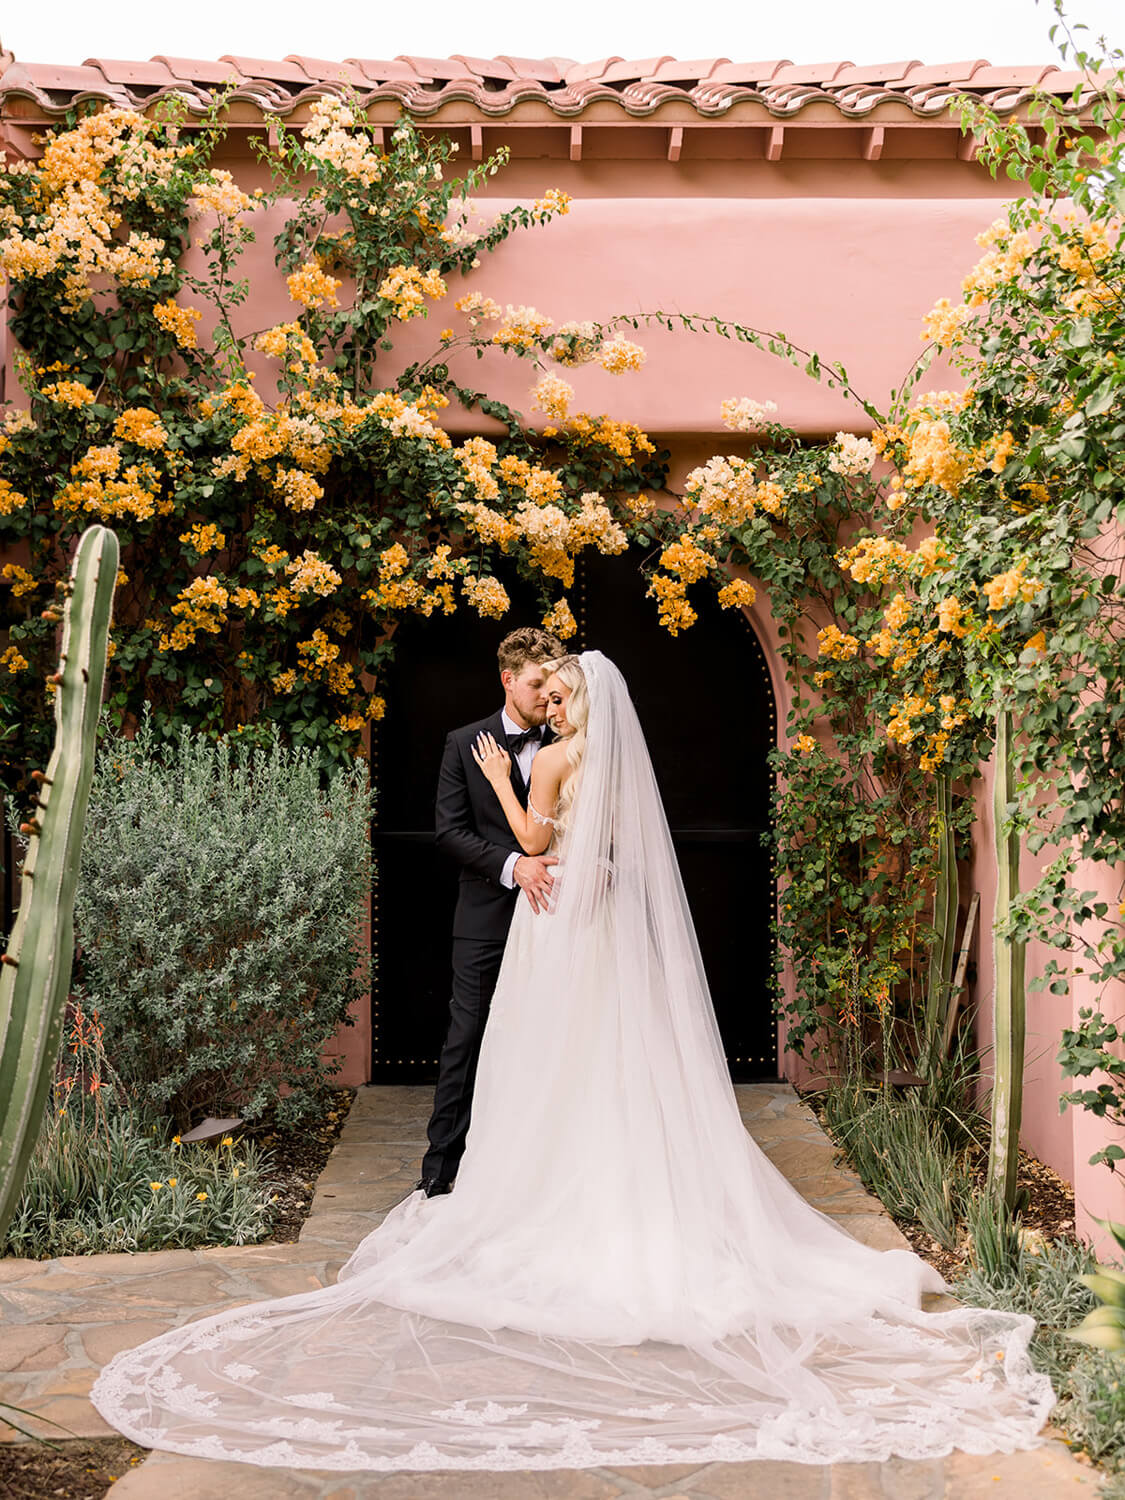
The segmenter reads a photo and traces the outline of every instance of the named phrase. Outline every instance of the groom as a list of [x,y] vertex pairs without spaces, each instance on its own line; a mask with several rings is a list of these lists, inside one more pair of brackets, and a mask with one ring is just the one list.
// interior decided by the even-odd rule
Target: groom
[[429,1197],[449,1192],[464,1150],[481,1041],[519,889],[537,913],[548,905],[555,857],[522,855],[492,788],[473,761],[470,748],[481,731],[487,731],[510,752],[512,784],[521,803],[526,806],[532,762],[540,744],[550,742],[552,732],[544,726],[546,708],[544,663],[565,654],[558,640],[542,629],[525,627],[507,634],[497,651],[505,699],[503,708],[488,718],[453,731],[447,736],[438,781],[435,814],[436,845],[461,865],[458,899],[454,916],[452,954],[453,979],[450,1022],[440,1058],[433,1110],[427,1131],[429,1142],[417,1187]]

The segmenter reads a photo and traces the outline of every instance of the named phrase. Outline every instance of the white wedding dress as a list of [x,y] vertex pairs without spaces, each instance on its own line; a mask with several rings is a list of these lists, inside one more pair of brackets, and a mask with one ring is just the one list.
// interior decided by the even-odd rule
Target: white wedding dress
[[921,1293],[943,1288],[938,1274],[911,1253],[868,1249],[806,1203],[763,1155],[741,1125],[651,764],[623,678],[598,651],[581,656],[591,699],[582,777],[563,843],[553,911],[538,916],[519,903],[481,1052],[467,1151],[452,1195],[407,1197],[356,1250],[334,1286],[207,1317],[117,1356],[98,1378],[91,1399],[106,1419],[139,1444],[200,1456],[332,1469],[521,1469],[766,1458],[819,1463],[1007,1451],[1032,1446],[1054,1400],[1048,1380],[1029,1364],[1030,1318],[986,1310],[920,1311]]

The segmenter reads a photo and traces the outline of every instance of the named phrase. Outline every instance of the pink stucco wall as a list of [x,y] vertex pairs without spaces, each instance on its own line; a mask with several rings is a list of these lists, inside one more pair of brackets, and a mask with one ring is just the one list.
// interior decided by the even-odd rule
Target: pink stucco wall
[[[1076,975],[1067,997],[1055,996],[1046,991],[1028,992],[1024,1111],[1021,1140],[1025,1147],[1075,1185],[1077,1230],[1108,1252],[1107,1238],[1092,1221],[1093,1217],[1125,1221],[1125,1181],[1103,1165],[1090,1166],[1089,1157],[1112,1140],[1125,1146],[1125,1133],[1081,1109],[1060,1113],[1058,1100],[1065,1087],[1096,1087],[1099,1079],[1064,1081],[1055,1060],[1061,1030],[1077,1022],[1081,1007],[1100,1009],[1112,1020],[1125,1013],[1125,984],[1116,982],[1099,995],[1082,975]],[[978,1039],[986,1046],[992,1027],[994,981],[992,919],[996,888],[995,827],[992,805],[993,767],[990,762],[979,785],[968,888],[980,891],[981,907],[976,943],[977,977],[969,995],[976,1008]],[[1084,861],[1075,872],[1076,887],[1093,891],[1114,910],[1119,899],[1120,870]],[[1027,948],[1026,980],[1042,975],[1050,957],[1065,961],[1065,956],[1041,942]],[[1033,884],[1053,854],[1049,848],[1038,856],[1023,854],[1019,883],[1024,890]],[[962,908],[967,904],[967,892],[962,893]],[[987,1077],[991,1059],[984,1057]]]

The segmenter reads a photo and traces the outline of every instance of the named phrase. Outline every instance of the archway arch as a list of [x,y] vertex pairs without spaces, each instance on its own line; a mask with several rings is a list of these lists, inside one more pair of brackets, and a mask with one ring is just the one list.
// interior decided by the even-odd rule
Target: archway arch
[[[698,590],[699,623],[676,638],[661,629],[633,558],[583,557],[570,595],[580,629],[571,649],[600,648],[620,665],[646,733],[700,943],[731,1072],[736,1079],[773,1078],[778,1075],[775,994],[775,878],[769,836],[773,777],[766,758],[776,741],[777,708],[766,655],[745,614],[722,610],[707,591]],[[433,792],[446,731],[490,713],[499,703],[494,651],[503,633],[539,615],[533,593],[517,580],[505,579],[514,607],[503,621],[483,620],[463,610],[451,619],[411,619],[402,624],[387,692],[388,710],[372,750],[379,799],[374,834],[378,872],[373,918],[372,1079],[376,1082],[426,1082],[436,1077],[438,1053],[448,1016],[449,942],[457,873],[433,845]]]

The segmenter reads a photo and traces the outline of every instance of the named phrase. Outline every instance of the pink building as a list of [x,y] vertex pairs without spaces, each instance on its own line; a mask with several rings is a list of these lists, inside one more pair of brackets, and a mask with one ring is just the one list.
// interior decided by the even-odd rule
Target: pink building
[[[507,147],[511,164],[490,184],[484,209],[563,188],[574,200],[566,219],[506,242],[474,279],[472,287],[500,301],[532,304],[558,321],[662,310],[727,316],[765,331],[777,330],[847,367],[854,387],[878,405],[919,354],[920,318],[940,296],[954,296],[978,254],[973,237],[993,220],[1013,184],[990,177],[947,106],[958,93],[981,98],[1004,116],[1023,116],[1032,88],[1068,97],[1081,77],[1049,66],[1006,68],[975,60],[930,66],[911,59],[861,67],[844,60],[795,67],[790,62],[608,58],[582,64],[561,58],[255,59],[89,59],[80,67],[26,63],[0,51],[0,145],[10,158],[38,154],[32,137],[83,99],[147,109],[173,91],[202,113],[212,88],[232,78],[231,128],[220,159],[248,189],[264,182],[248,141],[278,120],[300,126],[313,99],[344,82],[365,96],[370,118],[389,132],[405,108],[427,129],[451,135],[467,162]],[[736,443],[719,425],[719,402],[735,394],[776,401],[780,419],[810,438],[870,426],[861,410],[790,365],[734,342],[641,328],[649,359],[643,371],[621,380],[592,367],[581,371],[579,403],[638,423],[673,455],[673,484],[692,466]],[[1030,996],[1025,1143],[1076,1185],[1081,1229],[1092,1212],[1125,1220],[1125,1196],[1110,1173],[1085,1161],[1104,1140],[1104,1126],[1081,1112],[1058,1116],[1060,1082],[1053,1058],[1060,1031],[1088,998],[1078,988],[1070,999]],[[961,882],[982,895],[973,994],[984,1038],[990,1015],[991,811],[984,785],[978,823],[981,854]],[[789,704],[768,597],[761,591],[749,622],[763,668],[771,737],[783,728]],[[349,1083],[371,1078],[381,1024],[378,1006],[341,1037]],[[526,406],[527,368],[498,355],[462,373],[517,407]],[[270,258],[270,230],[262,225],[246,271],[262,285],[277,284],[276,304],[254,308],[254,327],[292,313]],[[403,329],[394,355],[404,363],[433,340],[432,328]],[[463,413],[449,424],[464,431],[481,425]],[[929,383],[941,386],[955,378],[935,369]],[[1029,976],[1047,957],[1030,954]],[[792,1071],[794,1059],[780,1051],[780,1067]]]

